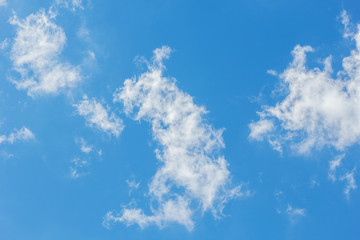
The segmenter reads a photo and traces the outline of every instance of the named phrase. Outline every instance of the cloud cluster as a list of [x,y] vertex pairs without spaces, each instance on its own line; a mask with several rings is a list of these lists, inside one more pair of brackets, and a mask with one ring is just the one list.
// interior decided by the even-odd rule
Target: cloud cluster
[[73,105],[76,109],[77,113],[82,116],[85,117],[86,121],[89,126],[94,127],[106,133],[111,134],[118,137],[124,128],[123,121],[113,113],[109,113],[109,110],[105,108],[102,104],[94,99],[90,99],[85,95],[82,100],[78,103]]
[[82,5],[82,0],[56,0],[56,4],[60,6],[61,7],[63,7],[71,9],[73,11],[74,11],[79,8],[80,9],[84,9]]
[[14,69],[18,72],[21,77],[17,80],[13,79],[11,81],[16,85],[17,89],[26,89],[29,96],[33,96],[45,94],[57,94],[59,91],[75,87],[82,79],[79,68],[63,61],[60,57],[60,55],[66,42],[66,37],[63,29],[54,23],[55,16],[53,12],[46,13],[43,9],[34,14],[31,14],[23,20],[18,19],[16,15],[10,19],[10,23],[17,27],[14,42],[11,48],[11,53],[10,57],[13,63]]
[[[326,146],[332,147],[341,151],[354,144],[359,143],[360,138],[360,30],[353,34],[347,33],[355,42],[356,46],[347,57],[343,58],[342,62],[343,70],[339,71],[334,79],[331,63],[331,56],[325,59],[323,69],[316,68],[310,69],[306,67],[306,53],[314,50],[309,46],[303,46],[297,45],[292,52],[294,58],[292,62],[284,72],[279,75],[283,85],[284,91],[287,94],[285,98],[274,106],[263,106],[263,111],[259,112],[260,120],[249,125],[251,132],[249,138],[256,140],[268,140],[275,150],[282,151],[283,144],[288,144],[299,153],[304,154],[308,153],[313,149],[320,149]],[[348,25],[348,20],[344,19],[343,22]]]
[[171,51],[170,47],[164,47],[154,50],[154,55],[151,62],[147,62],[148,70],[137,78],[125,80],[124,86],[114,93],[114,101],[122,103],[126,114],[136,120],[145,120],[151,124],[153,138],[158,144],[156,151],[156,158],[162,163],[149,185],[149,195],[156,204],[152,206],[150,215],[145,214],[143,210],[135,207],[126,207],[119,213],[110,212],[106,215],[104,223],[108,225],[112,222],[122,222],[128,225],[137,224],[142,228],[154,223],[161,227],[172,221],[181,224],[191,230],[194,224],[192,219],[193,209],[193,203],[199,204],[203,212],[211,210],[215,216],[221,211],[225,202],[230,199],[244,194],[241,190],[241,186],[231,189],[227,188],[230,181],[230,175],[227,162],[219,152],[224,146],[222,135],[222,130],[216,130],[204,120],[203,115],[207,113],[204,107],[196,105],[190,95],[182,91],[176,86],[175,79],[163,76],[164,67],[163,60],[168,59]]
[[26,127],[22,127],[20,130],[16,129],[11,133],[8,136],[4,135],[0,135],[0,144],[6,142],[12,144],[17,141],[26,141],[31,140],[35,138],[34,134],[27,128]]

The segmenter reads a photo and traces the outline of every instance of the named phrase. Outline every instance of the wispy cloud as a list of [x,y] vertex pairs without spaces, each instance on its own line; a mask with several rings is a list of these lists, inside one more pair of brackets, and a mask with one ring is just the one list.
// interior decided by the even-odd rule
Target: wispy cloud
[[249,125],[251,132],[249,136],[252,139],[260,141],[263,140],[264,136],[266,136],[266,134],[274,130],[274,125],[273,121],[266,119],[256,122],[252,123]]
[[211,210],[216,217],[221,210],[227,200],[247,194],[241,191],[241,186],[232,189],[228,189],[230,182],[230,175],[227,162],[219,152],[224,146],[222,135],[222,130],[216,130],[204,120],[203,115],[207,113],[204,107],[196,105],[190,95],[182,91],[176,86],[175,79],[162,76],[164,69],[163,60],[168,59],[171,51],[170,47],[164,47],[154,50],[154,55],[151,62],[146,62],[149,70],[136,78],[125,80],[124,85],[114,95],[114,101],[122,103],[126,114],[136,120],[144,120],[150,123],[154,140],[159,144],[156,154],[157,159],[162,163],[149,185],[149,195],[157,205],[151,208],[151,215],[145,214],[143,210],[135,207],[125,208],[119,213],[110,212],[105,216],[104,224],[108,226],[112,222],[122,222],[128,225],[138,224],[142,229],[152,223],[162,227],[169,223],[174,222],[184,225],[190,230],[195,226],[192,217],[194,210],[191,206],[195,203],[199,203],[203,212]]
[[354,173],[356,169],[352,169],[354,170],[350,172],[348,172],[339,179],[342,181],[346,181],[346,186],[344,190],[344,193],[347,199],[349,199],[351,191],[356,189],[357,187],[354,176]]
[[126,182],[128,184],[129,190],[129,195],[131,195],[133,191],[137,190],[139,188],[140,184],[141,183],[137,181],[134,179],[130,179],[132,180],[127,179]]
[[291,222],[293,223],[301,217],[307,216],[306,215],[306,210],[304,209],[296,208],[292,207],[289,203],[288,206],[286,210],[286,214],[287,214]]
[[313,179],[310,180],[310,187],[313,188],[320,186],[320,184],[317,180],[313,178]]
[[88,154],[93,150],[93,146],[92,145],[88,145],[86,141],[84,140],[86,139],[80,138],[81,147],[80,148],[82,152]]
[[84,9],[83,5],[82,4],[82,0],[56,0],[56,4],[61,7],[68,8],[72,10],[73,11],[75,11],[77,9]]
[[329,164],[329,169],[328,176],[333,182],[336,181],[336,169],[341,166],[341,161],[344,159],[345,155],[346,154],[342,154],[337,156],[336,155],[335,159],[330,161]]
[[71,160],[70,173],[70,177],[74,179],[76,179],[80,177],[88,174],[89,173],[84,170],[89,164],[89,163],[87,160],[77,157]]
[[14,155],[14,154],[9,153],[5,151],[0,151],[0,155],[1,155],[3,159],[7,160],[15,156]]
[[16,129],[11,133],[8,136],[4,135],[0,135],[0,144],[6,142],[12,144],[17,141],[27,141],[31,140],[35,138],[34,134],[27,128],[26,127],[22,127],[20,130]]
[[82,116],[85,117],[86,121],[89,126],[94,127],[106,133],[114,135],[118,137],[122,131],[124,127],[123,121],[113,113],[109,113],[109,109],[105,108],[102,104],[94,99],[90,99],[85,95],[81,101],[77,104],[72,105],[76,108],[77,113]]
[[[333,182],[339,181],[343,182],[347,182],[344,191],[345,196],[349,201],[351,191],[355,190],[357,187],[355,180],[354,174],[356,170],[356,168],[355,168],[351,171],[348,170],[343,167],[342,166],[342,162],[346,154],[342,154],[337,156],[336,155],[335,159],[330,161],[329,164],[329,168],[328,175],[329,179]],[[342,173],[337,173],[340,169]]]
[[66,42],[66,37],[63,29],[54,23],[55,15],[52,11],[48,12],[41,10],[34,14],[31,14],[23,20],[19,19],[16,15],[10,19],[10,23],[17,27],[16,32],[16,36],[12,45],[10,58],[12,59],[14,69],[22,76],[19,80],[12,79],[11,81],[15,84],[17,88],[26,90],[29,96],[35,96],[43,94],[57,94],[61,91],[75,87],[82,80],[79,67],[74,66],[60,59],[60,55]]
[[128,185],[130,189],[136,189],[140,186],[140,182],[136,182],[135,180],[126,180],[126,182]]
[[102,150],[98,150],[97,151],[96,146],[93,145],[88,143],[84,138],[80,137],[81,138],[75,138],[74,140],[77,145],[79,145],[79,152],[74,156],[70,162],[70,177],[73,179],[77,179],[81,177],[89,175],[91,173],[91,169],[90,166],[94,163],[93,160],[95,159],[99,159],[100,156],[101,158]]
[[7,1],[5,0],[0,0],[0,8],[2,6],[6,6],[7,5]]
[[274,198],[279,205],[276,210],[277,213],[280,214],[284,215],[289,219],[292,224],[296,223],[300,218],[306,216],[306,209],[302,208],[296,208],[289,204],[289,197],[281,190],[276,190],[273,194]]
[[9,38],[8,40],[7,38],[3,40],[0,44],[0,50],[2,50],[6,49],[9,45]]
[[345,38],[350,38],[354,37],[354,33],[352,24],[351,24],[349,16],[346,10],[343,10],[341,13],[340,17],[341,19],[341,23],[342,23],[344,27],[344,31],[343,36]]
[[[272,145],[274,149],[281,151],[284,145],[289,145],[298,152],[302,154],[308,154],[313,148],[320,149],[327,145],[341,151],[354,144],[360,142],[360,112],[358,108],[360,104],[360,31],[357,31],[352,38],[355,42],[356,47],[351,52],[350,56],[343,58],[343,70],[337,73],[337,78],[333,78],[333,72],[331,62],[331,57],[325,58],[323,69],[316,68],[308,69],[306,65],[306,54],[313,51],[313,47],[297,45],[292,52],[294,59],[286,70],[279,75],[283,88],[282,90],[287,94],[285,98],[274,106],[263,106],[263,111],[259,112],[260,120],[249,125],[251,132],[249,138],[256,140],[266,140]],[[349,24],[345,14],[343,17],[345,26]]]

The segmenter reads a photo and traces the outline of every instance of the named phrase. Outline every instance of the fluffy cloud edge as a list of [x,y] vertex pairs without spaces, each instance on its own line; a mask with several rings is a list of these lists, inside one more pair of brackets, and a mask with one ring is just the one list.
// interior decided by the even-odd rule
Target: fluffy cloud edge
[[27,141],[35,139],[35,135],[29,129],[25,127],[20,128],[22,129],[16,129],[7,136],[5,135],[1,135],[0,138],[0,144],[6,142],[12,144],[18,141]]
[[16,27],[16,35],[13,41],[10,52],[10,58],[13,64],[13,69],[19,73],[21,79],[9,79],[19,90],[26,90],[28,95],[32,97],[48,94],[56,95],[60,92],[74,88],[82,79],[80,68],[62,60],[60,56],[66,42],[66,36],[62,28],[57,25],[54,20],[57,14],[50,10],[47,12],[42,9],[35,13],[31,14],[24,19],[20,19],[15,15],[8,21]]
[[[293,60],[283,73],[278,75],[281,81],[283,87],[283,91],[287,94],[283,100],[276,103],[275,106],[261,106],[264,110],[258,113],[260,120],[249,124],[250,131],[249,138],[258,141],[267,140],[275,150],[282,151],[283,146],[288,145],[300,154],[306,154],[310,153],[312,149],[321,149],[324,147],[333,147],[337,150],[342,151],[360,141],[360,117],[360,112],[356,109],[359,104],[360,94],[360,24],[356,33],[351,34],[348,32],[346,36],[352,36],[351,38],[355,43],[355,49],[351,51],[350,56],[343,58],[343,69],[337,73],[337,78],[333,79],[333,73],[330,56],[323,61],[324,65],[323,69],[316,68],[308,69],[306,65],[306,54],[313,51],[313,47],[296,45],[292,52]],[[349,21],[345,12],[342,12],[343,22],[348,30]]]
[[109,211],[104,218],[104,225],[108,227],[115,222],[121,222],[127,225],[138,224],[142,229],[153,223],[161,228],[170,223],[177,223],[185,226],[190,231],[195,226],[192,217],[196,210],[193,205],[199,205],[202,212],[210,210],[215,217],[219,217],[227,201],[234,198],[250,195],[248,191],[243,191],[243,185],[231,188],[231,179],[227,161],[220,153],[221,149],[225,147],[222,137],[222,129],[216,130],[202,118],[207,112],[204,107],[195,104],[191,96],[178,88],[175,79],[164,77],[163,72],[165,68],[163,61],[169,58],[171,50],[167,45],[154,50],[152,61],[146,62],[148,70],[140,76],[125,80],[123,87],[118,89],[114,94],[114,102],[119,102],[123,104],[126,115],[136,120],[144,120],[151,125],[153,139],[158,145],[156,156],[161,165],[157,170],[149,185],[148,195],[156,207],[152,205],[150,214],[144,213],[143,209],[132,207],[125,207],[119,212]]

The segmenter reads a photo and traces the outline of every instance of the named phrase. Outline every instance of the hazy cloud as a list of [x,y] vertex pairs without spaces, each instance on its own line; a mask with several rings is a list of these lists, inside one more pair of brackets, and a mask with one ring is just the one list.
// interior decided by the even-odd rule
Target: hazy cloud
[[300,218],[298,217],[302,217],[306,216],[306,210],[304,209],[296,208],[292,207],[289,203],[288,206],[286,210],[286,214],[287,214],[291,222],[293,223],[298,219]]

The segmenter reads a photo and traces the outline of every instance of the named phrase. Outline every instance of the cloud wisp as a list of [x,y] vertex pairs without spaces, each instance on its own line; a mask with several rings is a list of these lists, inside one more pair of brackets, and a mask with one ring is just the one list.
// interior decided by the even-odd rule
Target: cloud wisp
[[77,103],[73,105],[76,109],[76,113],[82,116],[86,119],[86,123],[90,126],[98,129],[108,134],[114,135],[114,136],[118,137],[122,131],[124,127],[123,121],[113,113],[111,112],[95,99],[90,99],[85,95],[82,100]]
[[82,152],[86,154],[89,154],[92,150],[93,152],[93,146],[88,144],[85,140],[84,138],[80,138],[80,144],[81,144],[80,148],[81,152]]
[[27,128],[26,127],[22,127],[20,130],[16,129],[11,133],[8,136],[4,135],[0,135],[0,144],[6,142],[12,144],[15,142],[20,141],[27,141],[35,139],[35,135]]
[[205,121],[204,116],[207,112],[204,107],[195,104],[192,97],[178,88],[174,78],[163,77],[164,66],[163,61],[168,58],[171,51],[170,47],[164,47],[155,50],[151,63],[146,61],[148,71],[135,78],[125,80],[124,86],[114,93],[114,102],[119,102],[123,104],[126,115],[136,120],[144,120],[151,124],[153,139],[158,145],[156,152],[156,157],[161,164],[149,185],[149,195],[152,201],[151,214],[146,214],[143,209],[132,207],[124,207],[120,213],[108,212],[104,220],[105,226],[109,226],[113,222],[121,222],[127,225],[137,224],[142,228],[146,227],[151,224],[155,224],[161,227],[173,222],[184,225],[189,231],[195,226],[192,217],[195,211],[194,204],[200,206],[202,213],[210,209],[215,216],[219,216],[225,204],[229,199],[245,195],[240,186],[230,189],[230,175],[227,162],[220,152],[224,145],[222,134],[223,130],[217,130]]
[[[360,95],[360,32],[359,30],[351,37],[355,42],[355,49],[352,50],[350,56],[345,57],[342,62],[343,69],[337,73],[336,78],[333,78],[333,72],[331,64],[331,56],[325,59],[323,69],[316,68],[308,69],[306,65],[306,53],[314,51],[312,47],[297,45],[292,52],[294,58],[292,62],[284,72],[279,75],[284,89],[282,89],[287,94],[285,98],[274,106],[263,106],[263,111],[259,112],[260,120],[249,125],[251,132],[249,138],[256,140],[267,140],[276,150],[281,151],[284,145],[289,145],[298,152],[302,154],[307,154],[313,149],[320,149],[326,146],[331,147],[341,151],[354,144],[359,143],[360,139]],[[348,24],[347,19],[344,23]],[[350,36],[349,33],[345,36]]]
[[83,170],[89,165],[89,161],[85,159],[82,159],[78,157],[75,157],[75,158],[71,160],[70,173],[70,177],[73,179],[77,179],[88,174],[90,173]]
[[345,154],[342,154],[337,156],[336,155],[335,159],[330,161],[329,164],[328,178],[333,182],[335,182],[337,180],[336,175],[336,169],[340,167],[341,163],[345,156]]
[[346,181],[346,185],[344,191],[344,193],[347,199],[349,200],[350,196],[350,192],[356,189],[357,187],[355,180],[354,175],[356,169],[354,168],[353,170],[344,174],[340,179],[342,181]]
[[306,211],[305,209],[295,208],[289,204],[288,205],[288,206],[286,210],[286,213],[292,223],[295,223],[297,219],[298,220],[301,216],[302,217],[306,216]]
[[13,68],[20,74],[20,79],[11,79],[17,89],[21,89],[26,90],[28,95],[32,97],[47,94],[57,94],[61,91],[73,88],[82,80],[79,67],[75,66],[63,61],[60,56],[66,42],[66,36],[62,28],[55,24],[55,15],[53,11],[46,12],[40,9],[37,13],[31,14],[23,20],[19,19],[16,15],[10,19],[10,23],[17,27],[14,42],[11,48],[10,57],[13,63]]
[[84,8],[82,4],[82,0],[56,0],[56,4],[61,7],[67,8],[73,10],[71,11],[76,11],[74,10],[79,9],[83,10]]

